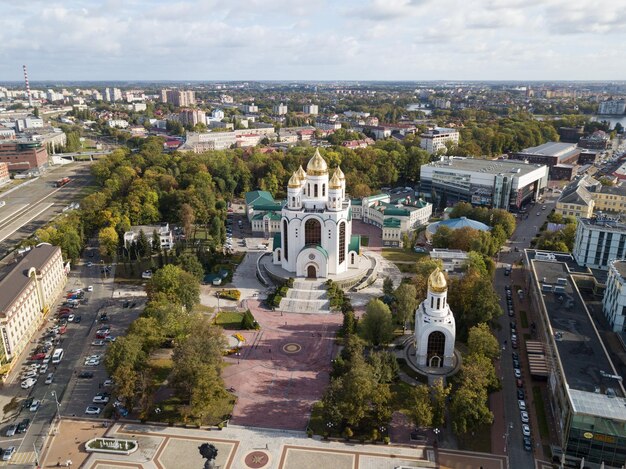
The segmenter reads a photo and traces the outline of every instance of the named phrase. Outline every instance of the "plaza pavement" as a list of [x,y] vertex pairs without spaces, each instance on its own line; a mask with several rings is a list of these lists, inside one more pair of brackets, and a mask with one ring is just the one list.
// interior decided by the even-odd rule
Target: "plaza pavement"
[[[507,469],[506,457],[447,450],[436,450],[431,447],[417,446],[365,445],[309,438],[302,432],[230,427],[217,431],[124,423],[105,428],[85,420],[64,420],[42,456],[42,467],[53,467],[70,459],[73,467],[88,469],[119,469],[134,468],[157,469],[200,468],[204,465],[197,448],[203,443],[212,443],[218,450],[216,465],[221,469],[318,469],[323,466],[335,469],[393,469],[399,466],[422,468],[463,469]],[[84,452],[84,443],[95,436],[102,436],[135,440],[139,442],[139,450],[127,456]]]

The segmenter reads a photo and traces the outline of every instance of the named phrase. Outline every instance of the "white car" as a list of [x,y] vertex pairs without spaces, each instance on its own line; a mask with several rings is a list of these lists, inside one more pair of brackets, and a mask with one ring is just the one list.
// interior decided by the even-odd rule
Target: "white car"
[[32,412],[36,412],[39,408],[41,404],[41,401],[36,399],[34,400],[33,400],[29,409]]
[[98,359],[90,359],[85,362],[86,367],[87,366],[97,366],[100,364],[100,360]]
[[514,374],[516,379],[520,379],[522,377],[521,370],[516,368],[515,370],[514,368]]
[[86,409],[85,414],[90,415],[99,415],[101,411],[101,408],[96,406],[88,406]]
[[35,384],[37,381],[37,379],[33,377],[29,378],[28,378],[23,381],[22,380],[21,387],[23,389],[28,389],[35,385]]
[[67,319],[68,322],[73,322],[75,318],[75,315],[74,314],[70,314]]
[[102,356],[99,354],[92,354],[94,355],[87,356],[84,361],[86,365],[87,361],[100,360]]
[[110,398],[106,394],[102,393],[95,395],[92,401],[93,403],[98,404],[105,404],[109,402]]
[[526,410],[526,405],[525,401],[520,399],[519,401],[518,399],[518,405],[520,410]]
[[11,446],[4,450],[2,458],[3,461],[7,461],[11,460],[12,456],[16,451],[16,447],[15,446]]
[[108,379],[104,381],[103,386],[106,387],[113,386],[114,384],[114,383],[113,379]]
[[46,376],[45,384],[48,385],[52,384],[53,380],[54,373],[49,373],[47,377]]
[[87,292],[93,292],[93,286],[91,285],[90,284],[87,288]]
[[528,424],[523,424],[522,427],[522,431],[524,436],[530,436],[531,433],[530,428]]
[[529,416],[527,411],[521,411],[520,414],[521,419],[522,423],[528,423],[529,421]]
[[103,346],[107,343],[103,340],[96,340],[92,342],[93,347],[94,346]]
[[145,279],[151,279],[152,277],[152,272],[151,270],[147,270],[143,272],[142,273],[142,278]]
[[44,364],[44,365],[40,367],[39,372],[41,374],[46,374],[46,373],[48,369],[48,364]]

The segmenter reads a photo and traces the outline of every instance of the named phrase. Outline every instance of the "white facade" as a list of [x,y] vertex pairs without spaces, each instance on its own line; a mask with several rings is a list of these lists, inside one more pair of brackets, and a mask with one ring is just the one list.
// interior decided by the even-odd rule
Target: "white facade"
[[174,248],[174,236],[172,231],[170,228],[168,223],[164,223],[160,225],[134,226],[130,231],[124,233],[124,247],[129,248],[132,243],[137,241],[141,231],[143,231],[149,243],[152,245],[154,231],[156,231],[158,235],[161,249],[169,250]]
[[614,260],[622,260],[626,259],[626,225],[606,219],[584,219],[580,218],[578,222],[572,255],[578,264],[585,267],[607,270],[610,262]]
[[334,120],[319,119],[314,123],[315,128],[320,130],[327,131],[333,131],[341,129],[341,122]]
[[316,148],[315,154],[308,163],[306,172],[301,168],[293,174],[289,182],[287,192],[288,197],[281,214],[281,243],[274,246],[273,262],[289,272],[293,272],[295,277],[322,278],[347,272],[349,268],[357,268],[359,249],[352,244],[352,229],[350,211],[350,200],[345,197],[345,177],[338,167],[329,181],[328,166]]
[[259,112],[259,108],[253,103],[251,104],[245,104],[240,107],[240,108],[244,113],[248,114],[248,113],[252,114],[256,114]]
[[60,248],[43,242],[29,251],[25,256],[0,282],[0,290],[4,296],[0,299],[0,328],[1,332],[0,345],[4,348],[0,352],[0,365],[4,365],[15,357],[19,356],[24,349],[30,345],[30,339],[39,328],[53,304],[62,291],[67,279]]
[[276,115],[286,115],[288,112],[288,107],[281,102],[280,104],[276,105],[273,106],[273,113]]
[[609,263],[609,268],[608,277],[606,283],[606,289],[603,299],[603,310],[606,317],[614,332],[625,332],[624,326],[626,315],[626,261],[614,261]]
[[611,100],[605,101],[600,103],[598,113],[602,115],[623,115],[626,111],[626,101],[620,100]]
[[440,150],[447,150],[446,143],[450,142],[458,146],[459,137],[459,133],[457,130],[448,128],[440,128],[436,127],[420,135],[420,147],[431,154],[435,154]]
[[108,126],[112,128],[127,128],[129,125],[128,121],[121,119],[112,119],[107,121]]
[[307,114],[316,115],[319,113],[318,105],[314,104],[307,104],[303,106],[303,113]]
[[416,361],[419,366],[435,368],[450,367],[454,366],[455,324],[455,318],[447,302],[447,283],[443,272],[438,268],[429,275],[427,297],[416,310],[415,317],[415,335]]

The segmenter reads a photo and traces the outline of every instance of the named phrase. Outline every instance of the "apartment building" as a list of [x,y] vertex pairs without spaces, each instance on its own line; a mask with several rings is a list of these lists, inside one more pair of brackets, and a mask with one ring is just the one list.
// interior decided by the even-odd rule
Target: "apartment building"
[[0,282],[0,329],[1,333],[0,344],[0,372],[5,376],[11,368],[14,361],[29,345],[31,337],[39,328],[53,304],[62,292],[67,279],[60,248],[43,242],[29,251],[11,270]]
[[623,115],[626,111],[626,101],[622,100],[609,100],[600,103],[599,107],[598,114],[603,115]]
[[306,114],[312,115],[316,115],[320,112],[319,111],[318,105],[314,104],[307,104],[303,106],[303,113]]
[[166,90],[161,90],[161,101],[165,103],[171,103],[175,106],[180,107],[194,106],[196,102],[195,97],[195,92],[190,90]]
[[565,216],[573,216],[583,218],[591,218],[594,212],[626,213],[626,185],[623,184],[611,186],[603,185],[598,181],[590,176],[586,175],[576,180],[566,187],[556,203],[555,212]]
[[619,333],[626,332],[625,324],[626,314],[626,261],[620,260],[616,260],[609,263],[608,277],[606,283],[606,288],[603,299],[603,311],[613,331]]
[[580,266],[604,270],[608,270],[609,261],[618,260],[624,260],[626,256],[626,224],[615,221],[605,217],[600,218],[582,218],[578,220],[577,228],[573,250],[573,257]]
[[451,144],[458,145],[459,139],[459,133],[456,129],[436,127],[431,129],[420,135],[420,147],[431,154],[435,154],[441,150],[445,152],[447,149],[446,143],[450,142]]
[[188,125],[192,127],[200,123],[205,124],[205,126],[207,122],[206,118],[206,114],[204,111],[195,109],[183,109],[178,115],[179,122],[183,125]]
[[280,104],[276,105],[274,105],[272,109],[274,114],[279,116],[288,114],[288,107],[281,102]]

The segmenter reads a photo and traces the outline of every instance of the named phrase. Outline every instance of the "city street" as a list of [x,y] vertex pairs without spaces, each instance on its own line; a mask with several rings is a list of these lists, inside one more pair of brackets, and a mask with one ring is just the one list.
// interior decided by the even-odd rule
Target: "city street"
[[[512,283],[513,274],[505,277],[505,266],[520,261],[524,249],[528,248],[531,241],[554,207],[559,194],[545,192],[543,203],[539,202],[527,212],[528,217],[519,219],[516,230],[500,254],[494,281],[494,287],[501,300],[501,305],[504,313],[499,320],[500,330],[493,330],[502,347],[502,358],[500,362],[500,372],[502,383],[502,394],[504,406],[504,435],[501,443],[504,447],[504,451],[509,457],[510,468],[534,468],[533,455],[542,459],[542,454],[537,449],[541,447],[532,398],[532,383],[527,371],[527,361],[524,347],[522,343],[523,335],[519,312],[519,296]],[[519,354],[526,405],[530,420],[531,436],[535,452],[524,451],[521,419],[512,356],[512,351]],[[511,285],[515,316],[509,318],[507,311],[505,285]],[[511,343],[511,332],[510,323],[513,319],[517,323],[518,349],[513,349]],[[503,448],[494,447],[498,443],[494,442],[493,452],[499,454]],[[544,204],[546,209],[542,210]]]
[[[53,168],[37,179],[31,182],[27,181],[23,184],[5,195],[0,194],[0,200],[7,202],[0,210],[0,258],[4,258],[18,243],[29,236],[63,211],[71,203],[78,200],[83,193],[83,189],[93,181],[90,172],[90,162],[73,163]],[[71,182],[60,188],[55,187],[55,182],[63,177],[71,177]]]
[[[58,346],[64,349],[64,358],[57,366],[50,364],[50,372],[54,372],[54,381],[49,385],[44,384],[45,376],[41,375],[34,387],[29,390],[20,389],[20,381],[21,365],[16,366],[10,375],[3,391],[10,396],[16,396],[21,399],[32,398],[41,400],[41,405],[35,413],[23,408],[11,421],[6,421],[1,429],[0,445],[4,448],[14,446],[18,449],[11,461],[12,466],[31,468],[42,448],[58,409],[61,415],[72,415],[83,416],[86,408],[97,393],[100,385],[107,378],[103,363],[96,367],[84,367],[83,362],[85,355],[104,352],[105,347],[99,347],[99,352],[91,343],[94,339],[96,320],[102,310],[113,310],[113,305],[118,305],[122,311],[122,299],[112,299],[114,285],[111,277],[103,279],[98,264],[97,248],[87,248],[86,252],[93,251],[95,257],[86,257],[95,263],[89,268],[86,263],[79,264],[70,274],[65,290],[93,286],[93,291],[85,294],[89,304],[81,305],[71,312],[81,316],[81,323],[68,323],[67,332],[61,336],[61,342]],[[6,428],[13,423],[18,423],[25,418],[31,419],[32,424],[26,433],[9,438],[5,436]],[[112,313],[111,327],[114,334],[124,332],[131,319]],[[86,380],[86,384],[77,385],[75,374],[84,369],[94,370],[94,378]],[[43,325],[34,341],[45,332],[46,328],[54,324],[55,307],[51,310],[48,321]],[[20,358],[20,362],[26,362],[31,352],[29,347]],[[126,309],[129,313],[124,316],[136,317],[139,306],[132,310]],[[56,304],[60,305],[64,300],[62,296]],[[0,465],[7,465],[3,461]]]

